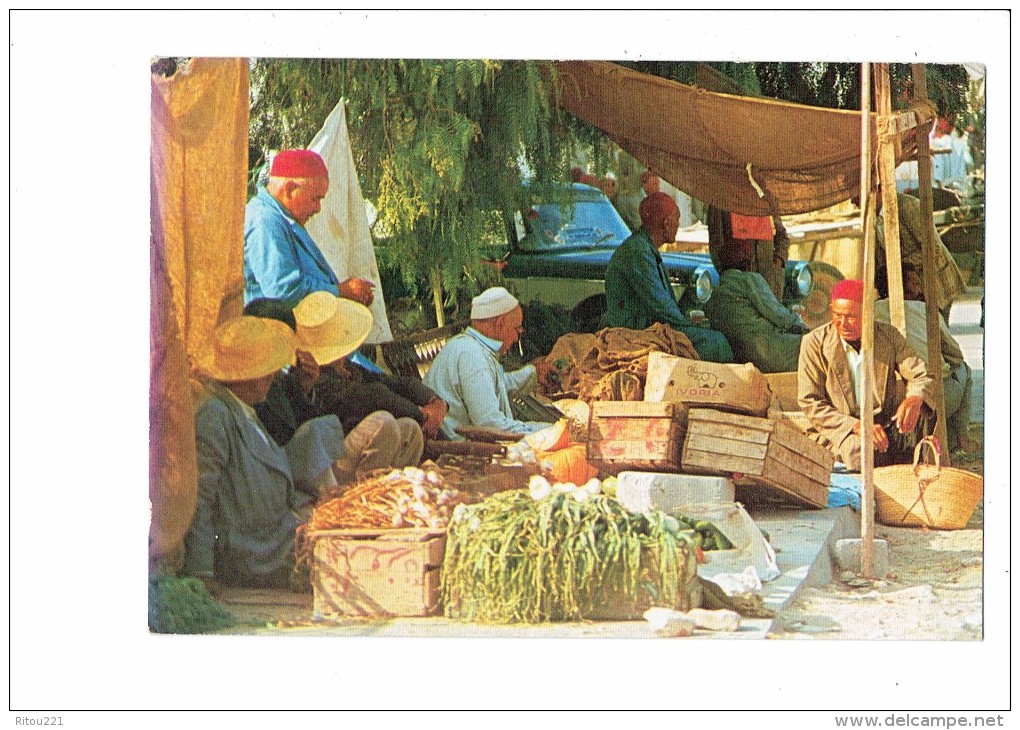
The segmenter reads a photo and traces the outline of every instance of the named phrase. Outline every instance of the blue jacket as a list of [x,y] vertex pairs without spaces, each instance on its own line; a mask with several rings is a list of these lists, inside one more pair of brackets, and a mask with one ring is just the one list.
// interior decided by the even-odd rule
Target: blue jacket
[[295,529],[301,523],[293,511],[309,500],[296,491],[287,454],[250,419],[237,399],[222,384],[209,383],[196,413],[196,433],[199,479],[196,511],[185,539],[185,572],[190,575],[216,578],[229,585],[246,585],[260,587],[285,587],[292,568]]
[[294,220],[280,203],[262,186],[246,206],[244,226],[244,250],[245,304],[254,299],[264,297],[281,299],[292,307],[312,292],[323,290],[339,296],[339,279],[305,228]]

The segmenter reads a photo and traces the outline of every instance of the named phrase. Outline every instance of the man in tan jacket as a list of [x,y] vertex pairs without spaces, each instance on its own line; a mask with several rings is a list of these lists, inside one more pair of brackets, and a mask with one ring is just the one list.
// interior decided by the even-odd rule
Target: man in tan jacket
[[[798,365],[798,403],[811,424],[809,435],[826,447],[852,472],[861,469],[861,448],[860,391],[863,362],[861,346],[863,282],[859,280],[842,280],[834,287],[831,298],[832,321],[812,331],[803,338]],[[925,429],[931,413],[929,408],[922,419],[922,409],[925,404],[931,405],[929,386],[931,382],[924,363],[894,327],[876,322],[873,358],[875,379],[871,400],[874,411],[873,437],[876,466],[911,462],[918,428]],[[906,383],[906,396],[899,402],[896,379],[897,373]]]

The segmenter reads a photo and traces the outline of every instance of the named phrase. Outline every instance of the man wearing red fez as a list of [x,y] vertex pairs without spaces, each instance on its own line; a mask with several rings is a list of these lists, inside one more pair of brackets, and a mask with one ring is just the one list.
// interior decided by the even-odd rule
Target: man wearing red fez
[[639,209],[642,227],[622,243],[613,254],[606,271],[607,326],[642,330],[659,321],[686,335],[702,359],[718,362],[733,362],[733,353],[724,335],[718,331],[694,325],[683,313],[679,307],[658,249],[664,243],[674,241],[679,224],[680,211],[672,197],[662,192],[653,192],[643,199]]
[[268,184],[260,188],[245,208],[244,247],[245,304],[260,298],[280,299],[293,308],[310,293],[321,290],[368,305],[373,301],[372,283],[358,277],[341,282],[305,228],[305,223],[318,212],[329,188],[328,170],[322,158],[314,151],[303,149],[282,150],[273,158]]
[[[800,407],[810,422],[809,435],[828,448],[851,472],[861,469],[861,386],[863,359],[861,349],[863,282],[859,280],[842,280],[833,288],[830,307],[832,321],[803,336],[798,366],[798,399]],[[930,391],[931,378],[927,375],[925,363],[914,351],[903,336],[891,325],[876,322],[873,354],[874,390],[869,400],[874,411],[873,440],[876,466],[911,462],[919,430],[926,430],[932,411],[922,406],[933,406]],[[897,374],[906,382],[906,394],[901,401],[897,389]]]

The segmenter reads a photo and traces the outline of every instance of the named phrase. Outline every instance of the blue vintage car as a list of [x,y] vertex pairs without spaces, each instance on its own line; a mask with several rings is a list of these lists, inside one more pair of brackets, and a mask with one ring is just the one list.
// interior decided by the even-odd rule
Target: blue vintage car
[[[577,331],[594,332],[606,311],[605,272],[613,252],[632,232],[602,190],[579,183],[574,183],[539,192],[538,186],[525,186],[531,202],[509,227],[510,248],[502,272],[522,301],[562,305],[570,311]],[[708,254],[663,252],[662,257],[682,310],[687,313],[708,301],[718,277]],[[813,280],[806,261],[787,262],[787,304],[796,303],[810,292]]]

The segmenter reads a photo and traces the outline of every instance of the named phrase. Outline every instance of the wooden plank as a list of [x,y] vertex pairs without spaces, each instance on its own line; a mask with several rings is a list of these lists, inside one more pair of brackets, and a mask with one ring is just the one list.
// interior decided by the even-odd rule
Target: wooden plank
[[297,593],[280,589],[241,588],[233,587],[225,587],[220,597],[221,602],[231,605],[282,606],[291,606],[310,607],[311,597],[306,593]]
[[745,490],[762,493],[769,495],[780,496],[795,503],[816,508],[824,508],[827,503],[827,490],[824,496],[817,494],[807,496],[791,491],[785,484],[760,477],[749,476],[736,481],[738,499],[747,499],[740,493]]
[[772,422],[765,418],[706,408],[692,408],[688,414],[688,424],[699,421],[723,423],[771,432],[772,428]]
[[593,401],[592,406],[592,418],[637,417],[641,418],[656,417],[672,418],[677,415],[680,408],[679,404],[668,402],[622,401]]
[[679,425],[673,420],[658,418],[648,419],[626,418],[617,418],[606,420],[600,419],[593,419],[589,435],[589,439],[601,440],[668,439],[680,430]]
[[601,442],[593,446],[592,451],[595,458],[624,459],[667,459],[671,458],[680,451],[677,443],[666,441],[626,441],[614,440]]
[[801,453],[792,450],[781,444],[773,443],[770,449],[770,458],[790,470],[804,475],[813,481],[824,483],[828,483],[831,472],[831,461],[828,467],[817,463],[807,458]]
[[766,431],[751,429],[741,426],[736,426],[724,423],[712,423],[701,421],[695,421],[688,424],[687,434],[693,434],[714,436],[753,443],[768,444],[770,433]]
[[711,473],[727,476],[732,473],[737,472],[745,474],[760,475],[764,465],[760,460],[730,455],[720,455],[716,453],[685,448],[681,460],[681,468],[686,470],[689,466],[712,470]]
[[774,438],[775,442],[798,454],[831,472],[831,469],[834,459],[830,451],[805,435],[794,426],[788,423],[777,421],[777,426],[774,432]]
[[783,445],[776,443],[771,443],[768,460],[775,463],[783,470],[805,476],[813,481],[828,483],[831,469],[815,463],[805,458],[797,452],[789,449]]
[[768,445],[764,443],[757,443],[736,439],[724,438],[708,434],[700,434],[692,432],[687,435],[686,443],[690,448],[697,450],[764,460],[768,451]]

